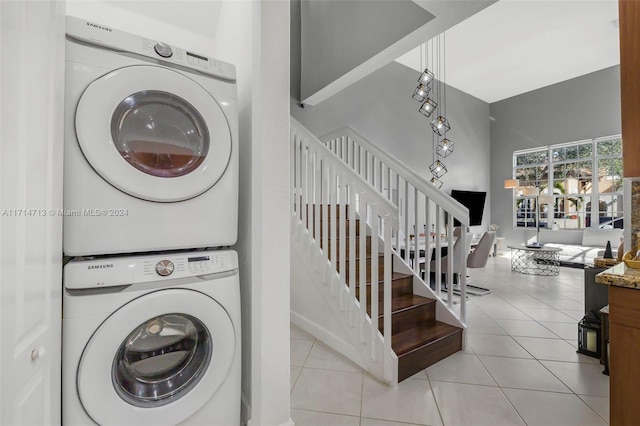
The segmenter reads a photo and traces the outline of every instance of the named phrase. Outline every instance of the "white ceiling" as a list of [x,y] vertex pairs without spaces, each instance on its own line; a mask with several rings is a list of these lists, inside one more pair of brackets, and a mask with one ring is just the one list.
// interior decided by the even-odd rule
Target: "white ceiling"
[[[497,101],[619,64],[618,0],[501,0],[446,31],[446,83],[489,103]],[[422,68],[419,47],[395,60],[420,72]]]

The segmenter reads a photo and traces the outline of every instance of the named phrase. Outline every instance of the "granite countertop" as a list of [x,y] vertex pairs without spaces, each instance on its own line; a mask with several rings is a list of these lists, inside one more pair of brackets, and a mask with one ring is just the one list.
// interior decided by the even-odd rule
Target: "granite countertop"
[[619,263],[619,264],[608,269],[596,275],[595,279],[597,283],[629,288],[636,289],[640,289],[640,269],[630,268],[623,263]]

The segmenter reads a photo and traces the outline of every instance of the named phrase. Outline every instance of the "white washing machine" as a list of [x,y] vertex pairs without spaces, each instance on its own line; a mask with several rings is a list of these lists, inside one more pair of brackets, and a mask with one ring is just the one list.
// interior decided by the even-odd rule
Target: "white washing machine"
[[113,254],[196,248],[229,246],[237,241],[238,181],[238,129],[235,66],[159,41],[137,36],[106,26],[67,16],[66,69],[64,199],[64,252],[69,256]]
[[64,267],[63,326],[63,425],[86,425],[95,423],[102,425],[209,425],[228,426],[240,424],[241,389],[240,300],[237,254],[231,250],[180,252],[132,257],[107,257],[85,260],[73,260]]

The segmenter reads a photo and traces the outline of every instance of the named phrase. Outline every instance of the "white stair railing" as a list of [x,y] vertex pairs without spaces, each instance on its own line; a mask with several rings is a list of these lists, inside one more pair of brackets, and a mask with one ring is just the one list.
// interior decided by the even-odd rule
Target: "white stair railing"
[[[454,219],[465,231],[469,225],[469,214],[468,209],[430,183],[416,172],[377,146],[351,127],[344,127],[320,137],[327,147],[356,173],[372,185],[382,195],[399,208],[399,230],[393,233],[394,247],[404,260],[414,271],[417,276],[429,278],[431,273],[435,271],[435,277],[442,277],[441,259],[443,246],[453,247],[455,239],[454,235]],[[453,301],[453,273],[447,275],[447,307],[454,312],[462,323],[466,323],[466,303],[457,304],[459,311],[455,312]],[[460,267],[458,285],[460,300],[466,300],[466,261],[459,260]],[[463,251],[449,250],[453,255],[447,256],[447,271],[454,270],[454,256],[467,256]],[[466,232],[459,232],[459,247],[467,247],[469,237]],[[432,250],[435,256],[435,270],[431,271],[430,260]],[[442,299],[441,286],[435,284],[435,295]],[[424,262],[424,276],[421,272],[422,261]]]
[[[351,342],[360,352],[368,370],[379,378],[393,384],[397,382],[397,358],[391,347],[392,234],[398,234],[398,208],[370,184],[363,180],[353,169],[343,162],[311,133],[292,118],[291,122],[292,230],[293,239],[297,249],[305,251],[312,266],[326,288],[326,294],[335,300],[336,314],[344,316]],[[366,253],[367,236],[371,236],[370,308],[371,314],[367,315],[367,281],[366,260],[357,261],[356,253]],[[378,330],[379,307],[379,281],[382,285],[384,333]],[[379,256],[384,265],[379,268]],[[383,279],[379,279],[379,269]]]

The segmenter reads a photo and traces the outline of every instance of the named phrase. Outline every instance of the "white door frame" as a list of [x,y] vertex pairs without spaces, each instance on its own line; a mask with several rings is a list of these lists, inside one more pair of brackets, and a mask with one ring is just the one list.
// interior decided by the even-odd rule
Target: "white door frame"
[[62,222],[62,194],[65,1],[52,0],[24,0],[20,1],[0,1],[0,425],[61,424],[61,360]]

